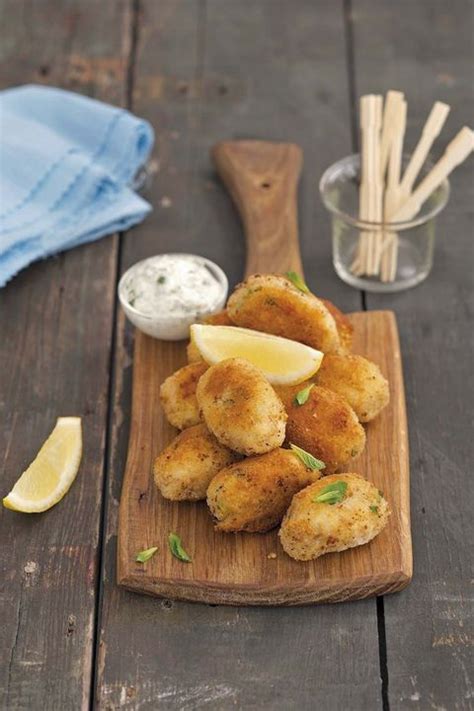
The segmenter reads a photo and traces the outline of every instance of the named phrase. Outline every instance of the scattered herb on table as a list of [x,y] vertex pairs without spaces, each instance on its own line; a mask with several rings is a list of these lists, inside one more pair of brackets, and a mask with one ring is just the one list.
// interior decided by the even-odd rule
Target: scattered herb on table
[[169,533],[169,547],[171,552],[175,557],[184,562],[191,562],[192,560],[184,549],[180,538],[177,534],[173,533]]
[[311,382],[311,384],[299,391],[295,396],[294,400],[294,404],[301,406],[307,402],[311,391],[315,384]]
[[146,562],[157,552],[158,548],[155,546],[141,551],[137,554],[136,558],[136,562],[144,563]]
[[297,288],[304,293],[310,293],[310,291],[303,279],[300,275],[293,271],[288,271],[285,275],[293,284]]
[[331,484],[323,488],[319,494],[313,500],[313,502],[322,503],[326,503],[333,505],[342,501],[345,496],[348,484],[342,480]]
[[295,454],[303,463],[308,469],[315,470],[320,470],[325,468],[325,463],[319,460],[312,455],[296,445],[290,443],[290,448]]

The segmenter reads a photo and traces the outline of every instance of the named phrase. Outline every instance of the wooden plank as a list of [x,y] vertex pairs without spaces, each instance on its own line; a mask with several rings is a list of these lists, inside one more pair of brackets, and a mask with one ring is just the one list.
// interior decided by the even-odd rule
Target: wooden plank
[[[412,572],[409,496],[408,445],[403,380],[396,322],[391,311],[351,314],[354,331],[354,350],[379,364],[390,383],[391,403],[367,429],[367,443],[363,454],[351,467],[351,471],[359,472],[384,492],[392,511],[389,523],[382,533],[368,545],[303,564],[284,554],[279,543],[276,529],[264,534],[226,535],[215,531],[205,502],[195,504],[166,501],[159,493],[150,474],[155,457],[176,435],[176,430],[168,424],[162,408],[157,407],[156,394],[162,381],[185,362],[185,344],[158,341],[139,333],[135,334],[132,422],[125,478],[121,494],[118,561],[118,581],[132,591],[179,599],[230,604],[285,605],[352,600],[400,590],[410,581]],[[184,565],[172,557],[167,550],[167,535],[174,530],[179,532],[193,560],[192,565]],[[159,546],[159,553],[144,566],[135,562],[137,552],[154,545]],[[277,553],[277,560],[268,560],[268,553]],[[258,271],[266,271],[262,262]],[[268,270],[273,271],[270,260]]]
[[[70,709],[89,708],[97,579],[98,545],[109,374],[109,353],[112,328],[117,241],[113,238],[86,246],[28,268],[2,290],[0,302],[1,359],[0,446],[2,453],[2,491],[6,494],[53,427],[58,414],[83,416],[84,456],[78,477],[67,497],[48,513],[27,516],[2,509],[0,515],[1,562],[0,707],[7,709]],[[128,3],[114,0],[76,2],[13,0],[1,2],[0,81],[2,85],[35,82],[53,83],[115,102],[124,103],[130,19]]]
[[[160,251],[194,251],[205,254],[225,268],[232,286],[243,276],[244,244],[241,227],[226,192],[214,178],[209,159],[209,148],[219,140],[233,138],[259,138],[297,141],[304,149],[305,171],[300,192],[300,236],[309,284],[347,310],[360,308],[359,294],[339,283],[330,264],[327,218],[317,196],[317,181],[323,169],[343,152],[351,152],[344,58],[342,11],[340,3],[299,2],[297,11],[287,2],[256,3],[220,0],[205,4],[199,3],[143,3],[134,96],[135,110],[150,119],[157,129],[159,168],[150,196],[156,207],[153,216],[125,240],[122,270],[138,259]],[[131,382],[132,334],[119,313],[115,389],[115,422],[110,479],[110,488],[97,703],[106,709],[122,704],[129,708],[222,708],[230,705],[251,709],[378,707],[380,688],[376,614],[373,601],[311,609],[278,609],[234,608],[156,600],[131,594],[115,586],[115,564],[118,503],[128,438]]]
[[[474,394],[470,358],[473,345],[473,208],[474,162],[472,158],[453,174],[451,199],[438,224],[434,272],[419,288],[386,298],[367,295],[368,308],[390,307],[396,311],[400,330],[406,382],[412,468],[412,517],[415,570],[413,583],[402,596],[384,599],[387,652],[389,704],[391,709],[419,708],[472,709],[473,628],[472,619],[472,540],[474,534],[472,512],[472,426],[470,414]],[[377,14],[370,0],[353,0],[353,10],[356,82],[358,93],[395,88],[405,90],[408,101],[408,148],[413,148],[431,104],[439,98],[452,106],[452,111],[434,152],[437,157],[462,125],[471,123],[474,109],[472,77],[474,7],[468,0],[455,0],[448,5],[440,0],[420,4],[404,0],[395,4],[386,0],[377,4]]]

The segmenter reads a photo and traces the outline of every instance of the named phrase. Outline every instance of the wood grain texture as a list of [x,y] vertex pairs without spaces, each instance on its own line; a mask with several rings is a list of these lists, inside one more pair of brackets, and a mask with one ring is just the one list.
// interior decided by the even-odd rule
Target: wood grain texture
[[[472,709],[474,630],[472,611],[472,585],[474,522],[472,514],[473,489],[472,464],[472,403],[474,399],[472,371],[474,295],[472,269],[474,261],[473,210],[474,161],[472,157],[452,174],[450,202],[438,220],[433,272],[418,288],[388,298],[367,295],[367,308],[391,307],[396,311],[404,357],[412,468],[412,510],[415,571],[414,580],[403,596],[384,599],[388,700],[391,710],[413,708]],[[427,3],[415,3],[404,0],[395,5],[387,0],[377,4],[377,14],[370,0],[353,0],[355,78],[358,94],[394,88],[405,90],[408,101],[407,149],[411,151],[434,100],[442,100],[453,106],[445,127],[433,149],[435,159],[440,156],[452,136],[474,116],[472,78],[474,5],[469,1],[455,0],[448,5],[439,0]]]
[[[84,454],[78,477],[66,498],[49,511],[40,515],[23,515],[0,508],[1,555],[0,702],[1,709],[70,709],[89,708],[97,582],[98,545],[104,468],[103,463],[108,404],[109,365],[116,270],[116,239],[111,237],[30,266],[0,292],[0,390],[0,447],[2,454],[2,492],[4,496],[35,455],[60,415],[79,415],[83,418]],[[114,0],[75,2],[17,0],[0,3],[0,81],[2,86],[34,82],[51,83],[121,103],[125,100],[125,70],[128,54],[128,3]]]
[[[151,120],[157,131],[158,170],[148,196],[156,207],[149,219],[124,239],[121,271],[139,259],[161,251],[195,251],[213,259],[225,269],[232,287],[242,278],[246,256],[242,230],[228,194],[214,174],[209,158],[209,148],[219,140],[253,138],[299,142],[305,155],[305,167],[298,195],[301,248],[309,286],[348,311],[361,309],[360,295],[338,280],[331,265],[328,218],[315,190],[322,170],[342,154],[351,153],[342,4],[299,0],[297,12],[293,3],[220,0],[203,3],[142,2],[133,96],[133,110]],[[102,708],[176,709],[192,710],[200,705],[217,711],[230,705],[255,711],[297,709],[377,708],[380,703],[380,671],[375,601],[367,600],[348,605],[326,605],[310,608],[213,607],[135,595],[116,585],[116,544],[118,507],[129,433],[133,333],[119,312],[115,366],[115,391],[111,454],[96,705]]]
[[[386,529],[368,545],[306,563],[294,561],[284,554],[279,544],[276,529],[266,534],[246,534],[228,535],[215,531],[205,501],[198,504],[166,501],[158,492],[151,473],[154,459],[177,433],[169,426],[157,399],[159,387],[165,378],[185,362],[185,349],[182,343],[164,343],[136,332],[135,338],[132,416],[128,455],[119,513],[118,582],[133,591],[209,603],[277,605],[357,599],[400,590],[411,580],[412,568],[410,524],[408,450],[403,381],[396,323],[390,311],[352,314],[355,333],[354,349],[380,365],[390,384],[391,403],[376,420],[367,427],[367,445],[363,455],[353,466],[353,470],[365,476],[384,492],[393,513]],[[178,532],[193,560],[188,566],[175,559],[167,549],[167,538],[170,531]],[[160,551],[145,565],[135,562],[137,552],[156,545]],[[267,271],[276,271],[269,257]],[[277,553],[277,560],[267,559],[269,553]]]
[[298,239],[297,204],[297,188],[303,161],[302,151],[298,145],[263,141],[219,142],[211,152],[218,172],[228,189],[240,213],[246,236],[247,251],[246,274],[254,274],[265,269],[265,265],[272,264],[272,269],[279,274],[287,270],[303,271]]
[[[385,629],[379,600],[380,666],[374,601],[307,608],[211,607],[133,595],[115,585],[115,551],[118,501],[128,436],[133,338],[122,314],[118,314],[107,509],[105,560],[99,656],[97,709],[242,708],[256,710],[381,708],[380,673],[385,708],[469,708],[472,700],[471,544],[472,533],[471,423],[467,405],[472,402],[468,353],[472,340],[472,210],[472,161],[456,171],[450,204],[439,221],[434,271],[427,283],[405,294],[367,298],[368,307],[396,310],[403,348],[410,424],[413,523],[416,569],[414,581],[402,595],[385,597]],[[306,160],[298,198],[303,257],[310,286],[348,311],[360,308],[360,295],[335,278],[330,259],[328,219],[317,197],[317,182],[326,165],[351,151],[342,2],[273,0],[188,0],[140,0],[139,49],[133,93],[136,111],[151,119],[157,131],[157,171],[151,193],[156,212],[148,221],[125,237],[121,268],[158,251],[198,251],[223,265],[233,284],[242,277],[245,254],[241,228],[207,161],[210,145],[224,138],[261,138],[300,143]],[[68,559],[69,543],[94,541],[100,475],[95,457],[105,415],[104,349],[108,346],[114,277],[108,239],[34,266],[1,293],[2,354],[1,437],[6,464],[1,472],[6,491],[49,428],[59,403],[79,404],[88,424],[88,488],[80,477],[69,496],[41,522],[0,516],[0,529],[7,572],[1,580],[1,603],[5,611],[0,640],[0,706],[8,708],[77,708],[82,697],[87,707],[90,611],[94,605],[93,578],[83,576],[96,554],[86,549]],[[408,141],[412,146],[432,101],[440,98],[454,106],[448,125],[454,133],[472,114],[472,1],[394,2],[345,1],[353,16],[356,93],[397,88],[406,89],[410,106]],[[122,104],[130,50],[130,18],[122,1],[1,0],[0,86],[33,81],[53,83]],[[95,338],[95,347],[78,348],[78,336]],[[105,310],[98,309],[94,295],[107,293]],[[55,371],[43,379],[54,349]],[[125,52],[115,49],[120,34]]]

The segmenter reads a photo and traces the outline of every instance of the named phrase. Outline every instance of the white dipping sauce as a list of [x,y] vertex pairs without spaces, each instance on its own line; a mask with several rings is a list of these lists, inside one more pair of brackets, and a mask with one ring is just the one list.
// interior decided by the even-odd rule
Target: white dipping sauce
[[[165,254],[152,257],[136,264],[123,276],[119,289],[120,298],[129,318],[146,332],[161,338],[175,338],[174,334],[180,332],[184,334],[191,323],[222,308],[227,294],[227,280],[219,267],[206,259],[195,255],[185,254]],[[169,335],[163,335],[166,322],[170,324]],[[151,323],[144,323],[151,320],[155,321],[158,328],[151,329]]]

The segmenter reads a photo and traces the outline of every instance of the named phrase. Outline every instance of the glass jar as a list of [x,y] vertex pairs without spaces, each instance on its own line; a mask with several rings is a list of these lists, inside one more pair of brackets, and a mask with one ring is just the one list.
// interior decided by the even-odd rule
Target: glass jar
[[[449,197],[449,183],[446,179],[429,197],[416,217],[409,221],[387,224],[362,221],[358,219],[360,171],[360,154],[346,157],[329,167],[322,176],[319,187],[322,199],[332,218],[332,239],[333,261],[336,272],[343,281],[359,289],[382,293],[396,292],[417,285],[427,277],[431,270],[433,262],[436,217],[445,206]],[[360,236],[381,241],[379,245],[383,249],[381,261],[385,266],[378,275],[361,275],[356,268]],[[418,182],[431,170],[432,164],[428,161],[420,172]],[[396,257],[389,266],[388,256],[390,249],[395,250]],[[408,157],[404,155],[403,164],[407,165]]]

